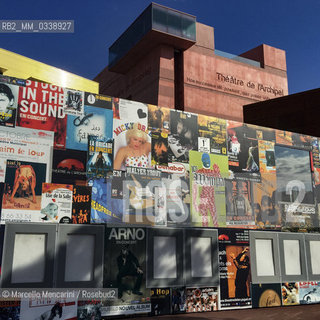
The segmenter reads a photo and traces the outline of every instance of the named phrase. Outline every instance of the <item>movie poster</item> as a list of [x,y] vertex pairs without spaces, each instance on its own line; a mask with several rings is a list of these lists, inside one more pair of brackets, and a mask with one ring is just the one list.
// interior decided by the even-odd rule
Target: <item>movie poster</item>
[[278,202],[278,198],[276,193],[277,187],[277,179],[276,174],[272,173],[261,173],[261,182],[259,183],[254,182],[253,185],[254,202],[253,209],[255,217],[255,221],[257,229],[279,229],[281,226],[281,216],[280,207]]
[[248,180],[235,180],[225,179],[226,203],[226,225],[230,227],[247,228],[255,228],[255,218],[253,210],[253,183]]
[[237,229],[219,228],[218,232],[219,254],[220,289],[220,301],[221,309],[249,308],[251,305],[250,287],[251,277],[250,267],[251,265],[250,261],[249,240],[249,230],[241,229]]
[[156,168],[160,171],[167,174],[169,176],[161,180],[165,185],[166,190],[167,224],[169,226],[182,226],[180,225],[189,226],[190,224],[190,190],[189,169],[189,165],[182,163],[169,163],[168,166],[162,166],[158,165]]
[[0,126],[15,127],[16,117],[16,112],[18,103],[19,93],[19,86],[17,85],[5,83],[0,80]]
[[84,105],[84,116],[68,116],[67,125],[67,131],[66,148],[71,149],[86,151],[88,150],[88,136],[91,135],[96,136],[100,139],[107,138],[112,138],[112,128],[113,114],[112,110],[88,105]]
[[82,320],[101,320],[101,307],[103,306],[102,301],[98,300],[90,300],[86,301],[80,300],[79,302],[78,300],[77,315],[77,319]]
[[295,305],[299,305],[300,304],[299,297],[299,283],[297,282],[290,283],[286,282],[287,283],[282,283],[281,289],[282,297],[282,305],[287,306]]
[[316,281],[311,281],[307,282],[299,282],[299,300],[300,304],[307,304],[320,303],[320,282]]
[[163,132],[157,131],[152,131],[151,134],[151,165],[153,166],[158,165],[167,166],[168,164],[168,135],[166,132],[162,131]]
[[92,188],[88,186],[79,185],[74,185],[73,188],[72,211],[72,223],[75,224],[90,224],[91,218],[91,202]]
[[106,301],[106,306],[101,308],[101,316],[107,316],[145,313],[151,312],[150,289],[146,289],[146,228],[124,227],[108,227],[106,230],[105,242],[104,283],[104,287],[109,288],[114,288],[118,289],[118,299],[115,301]]
[[212,227],[225,226],[226,222],[225,183],[224,179],[228,176],[228,158],[227,156],[204,153],[194,151],[190,151],[190,184],[191,206],[191,217],[193,225],[203,227]]
[[53,140],[53,132],[44,131],[27,129],[28,128],[10,128],[0,127],[0,145],[1,143],[0,152],[0,182],[5,181],[6,167],[7,159],[23,161],[28,161],[47,164],[46,177],[46,181],[51,181],[51,176]]
[[228,152],[230,174],[230,178],[233,179],[233,178],[247,180],[256,181],[260,181],[259,155],[258,148],[258,140],[249,136],[248,133],[248,129],[246,125],[242,123],[228,120],[227,123],[227,130]]
[[259,140],[259,156],[260,172],[261,174],[266,173],[276,173],[275,153],[274,148],[275,144],[274,143],[269,141]]
[[252,284],[251,286],[252,302],[252,307],[254,308],[269,307],[277,307],[281,306],[281,284],[276,283],[274,284]]
[[194,150],[198,150],[198,115],[191,113],[183,112],[175,110],[170,110],[170,134],[168,137],[169,150],[168,157],[168,162],[178,162],[189,163],[189,151],[193,149]]
[[148,126],[150,130],[157,130],[169,132],[170,116],[170,111],[171,109],[148,104]]
[[86,184],[86,171],[87,153],[86,151],[72,150],[73,149],[59,150],[55,149],[53,152],[52,177],[52,183],[58,183],[84,185]]
[[152,169],[129,167],[127,168],[125,183],[123,190],[124,192],[124,221],[132,224],[167,225],[166,196],[166,189],[165,185],[162,181],[162,177],[167,176],[160,171]]
[[226,120],[214,117],[207,116],[199,114],[198,117],[198,129],[199,133],[198,142],[198,151],[201,152],[212,153],[226,155],[227,153],[226,128]]
[[13,160],[7,160],[5,182],[5,188],[2,203],[1,222],[2,224],[8,221],[35,222],[39,221],[41,205],[42,183],[46,182],[46,164]]
[[67,299],[60,299],[60,300],[48,298],[44,298],[40,299],[23,299],[21,302],[21,307],[20,320],[41,319],[51,319],[72,320],[76,319],[77,315],[77,303],[75,300]]
[[171,288],[171,314],[175,314],[186,313],[186,306],[187,308],[186,301],[186,288],[184,287],[175,287]]
[[152,288],[151,290],[150,288],[151,307],[151,311],[150,316],[156,316],[170,314],[171,312],[170,304],[171,302],[170,288]]
[[276,161],[277,191],[277,196],[281,211],[282,219],[282,226],[285,227],[310,228],[318,226],[318,219],[315,208],[312,178],[311,170],[310,153],[309,151],[290,148],[276,145],[275,148]]
[[186,313],[202,312],[217,311],[218,309],[218,287],[204,287],[202,288],[186,288]]
[[79,116],[83,116],[84,112],[84,92],[82,91],[68,89],[64,89],[64,113],[67,115]]
[[147,125],[139,122],[131,122],[131,120],[124,120],[114,119],[113,122],[114,154],[114,170],[121,170],[125,171],[127,166],[136,167],[140,167],[144,168],[151,167],[151,131],[148,130]]
[[91,214],[91,223],[113,223],[117,224],[122,223],[123,207],[123,199],[116,199],[112,198],[111,193],[111,184],[112,178],[108,177],[104,178],[90,179],[88,181],[88,186],[92,187]]
[[42,186],[41,214],[39,221],[47,222],[62,223],[71,223],[72,208],[73,190],[73,185],[61,184],[47,183],[43,183]]
[[64,93],[63,88],[45,83],[27,80],[25,88],[20,86],[18,106],[18,111],[16,125],[22,127],[50,131],[54,132],[54,147],[64,149],[66,146],[66,130],[67,118],[64,112],[63,106],[64,102]]
[[20,320],[20,301],[12,301],[2,300],[4,301],[0,301],[0,319],[3,320]]
[[113,167],[113,139],[109,138],[97,138],[99,137],[88,135],[88,150],[87,173],[87,177],[90,178],[94,177],[97,178],[101,178],[106,177],[109,171],[112,171]]

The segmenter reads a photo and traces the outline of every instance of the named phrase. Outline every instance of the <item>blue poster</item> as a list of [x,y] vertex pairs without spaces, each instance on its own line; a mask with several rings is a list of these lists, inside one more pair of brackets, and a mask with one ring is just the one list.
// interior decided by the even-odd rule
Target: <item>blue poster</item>
[[67,124],[67,133],[66,148],[71,149],[87,151],[88,145],[88,135],[96,136],[100,139],[107,138],[112,138],[113,118],[113,110],[107,109],[90,106],[85,105],[84,110],[84,116],[76,116],[68,115]]

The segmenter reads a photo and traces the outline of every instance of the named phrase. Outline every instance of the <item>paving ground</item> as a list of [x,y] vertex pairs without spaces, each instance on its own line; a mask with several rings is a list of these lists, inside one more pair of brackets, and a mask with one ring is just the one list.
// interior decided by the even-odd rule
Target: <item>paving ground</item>
[[144,320],[148,319],[171,320],[187,320],[192,319],[203,320],[207,319],[222,320],[274,320],[320,320],[320,304],[316,304],[314,305],[295,306],[285,307],[264,308],[256,309],[235,310],[227,311],[223,311],[203,313],[188,314],[160,316],[158,317],[144,317],[130,318],[130,320]]

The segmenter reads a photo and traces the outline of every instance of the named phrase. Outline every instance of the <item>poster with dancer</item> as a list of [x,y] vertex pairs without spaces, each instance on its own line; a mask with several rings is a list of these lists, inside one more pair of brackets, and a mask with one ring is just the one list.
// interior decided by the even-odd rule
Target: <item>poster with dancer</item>
[[226,222],[225,186],[225,179],[228,175],[228,156],[216,155],[194,151],[190,151],[190,185],[191,205],[191,223],[196,226],[205,227],[218,227],[225,226]]
[[249,235],[249,230],[241,229],[235,229],[219,228],[218,232],[219,254],[220,289],[220,296],[221,310],[241,308],[251,308],[250,284],[251,280],[250,268]]

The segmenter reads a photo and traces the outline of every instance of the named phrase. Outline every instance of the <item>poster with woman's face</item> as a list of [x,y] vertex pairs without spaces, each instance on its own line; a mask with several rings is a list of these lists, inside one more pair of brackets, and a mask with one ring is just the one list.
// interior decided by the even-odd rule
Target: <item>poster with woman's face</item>
[[1,82],[0,80],[0,125],[3,126],[8,126],[13,127],[15,126],[16,114],[17,105],[19,92],[19,86]]

